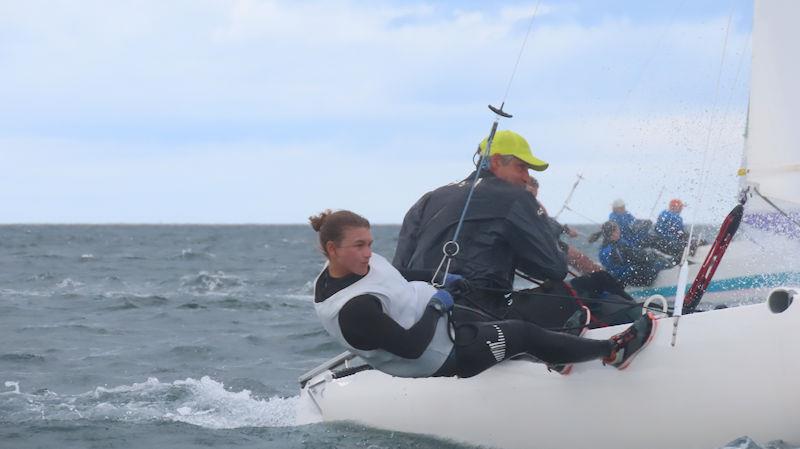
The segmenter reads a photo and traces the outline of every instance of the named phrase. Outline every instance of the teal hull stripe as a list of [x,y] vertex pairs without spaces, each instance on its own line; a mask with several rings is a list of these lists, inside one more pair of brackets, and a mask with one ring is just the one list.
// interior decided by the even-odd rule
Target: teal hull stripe
[[[711,282],[706,292],[722,292],[776,287],[784,285],[795,286],[800,286],[800,272],[783,272],[781,273],[758,274],[731,278]],[[649,288],[638,290],[633,290],[629,292],[632,296],[639,298],[644,298],[658,294],[667,297],[674,297],[677,290],[677,286],[664,286],[666,287]]]

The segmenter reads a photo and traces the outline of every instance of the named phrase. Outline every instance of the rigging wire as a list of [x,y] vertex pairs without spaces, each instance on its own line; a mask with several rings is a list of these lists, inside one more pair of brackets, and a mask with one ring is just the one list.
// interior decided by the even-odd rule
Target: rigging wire
[[573,213],[578,216],[587,220],[593,224],[599,225],[603,224],[599,222],[573,209],[569,206],[564,206],[564,209]]
[[655,58],[658,49],[664,40],[667,34],[670,30],[679,11],[682,10],[687,0],[682,0],[673,11],[668,20],[666,25],[657,39],[648,57],[640,67],[640,69],[637,74],[631,87],[627,90],[624,98],[617,109],[615,116],[620,115],[627,104],[633,92],[638,86],[650,65]]
[[761,193],[755,186],[753,189],[757,195],[761,198],[793,224],[800,230],[800,223],[789,214],[776,205],[775,203]]
[[[474,191],[480,181],[480,175],[485,163],[491,153],[491,146],[501,118],[511,118],[512,116],[503,110],[505,103],[531,32],[541,1],[539,0],[533,12],[524,38],[499,108],[489,105],[489,109],[495,113],[495,119],[492,125],[485,149],[481,152],[474,178],[469,191],[452,239],[444,243],[442,247],[443,256],[432,277],[431,284],[436,287],[442,287],[446,280],[453,259],[460,251],[458,240]],[[436,281],[441,271],[441,281]]]
[[532,13],[524,39],[518,54],[503,96],[501,102],[501,109],[506,101],[512,84],[520,62],[522,56],[526,47],[535,19],[537,16],[541,0],[539,0],[536,5]]
[[[677,5],[670,15],[666,25],[663,29],[650,50],[644,61],[640,66],[634,77],[629,89],[626,90],[624,97],[616,109],[616,113],[611,117],[618,117],[627,106],[633,93],[638,87],[658,53],[657,51],[664,41],[667,35],[673,26],[678,12],[682,10],[687,0],[681,0]],[[573,209],[565,208],[568,210],[596,224],[600,223],[583,215]],[[609,128],[613,127],[612,119],[609,119]],[[605,185],[609,185],[613,188],[616,188],[612,182]],[[556,217],[562,212],[560,210]]]
[[711,111],[709,116],[708,131],[706,138],[700,170],[700,185],[697,205],[693,211],[693,217],[686,246],[683,253],[682,260],[686,260],[689,254],[692,239],[697,218],[697,214],[700,209],[704,198],[707,185],[708,160],[708,156],[715,117],[716,106],[718,101],[722,75],[725,62],[732,18],[733,18],[734,8],[732,8],[729,14],[723,44],[721,60],[718,68]]

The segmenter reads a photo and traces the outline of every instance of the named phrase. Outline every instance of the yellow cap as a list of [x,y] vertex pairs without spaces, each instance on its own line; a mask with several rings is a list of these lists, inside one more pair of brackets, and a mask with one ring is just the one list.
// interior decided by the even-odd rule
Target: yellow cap
[[[538,171],[543,171],[548,167],[548,163],[537,158],[532,153],[529,144],[521,135],[509,130],[503,130],[495,133],[491,148],[491,154],[511,155],[516,157],[526,163],[532,169]],[[485,151],[486,145],[488,140],[488,136],[480,144],[481,151]]]

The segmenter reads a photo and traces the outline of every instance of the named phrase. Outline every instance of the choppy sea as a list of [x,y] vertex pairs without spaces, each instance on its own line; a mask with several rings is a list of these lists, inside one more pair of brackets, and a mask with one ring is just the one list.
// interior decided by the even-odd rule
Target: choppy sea
[[[0,448],[185,448],[208,447],[265,448],[420,448],[467,447],[426,437],[382,431],[351,423],[296,425],[295,408],[298,403],[297,376],[341,351],[317,323],[312,304],[312,281],[324,262],[315,245],[316,234],[308,226],[66,225],[0,225]],[[398,226],[374,226],[375,252],[392,257]],[[732,443],[720,442],[720,447],[751,449],[760,447],[748,439],[731,434]],[[785,447],[776,442],[764,447]]]

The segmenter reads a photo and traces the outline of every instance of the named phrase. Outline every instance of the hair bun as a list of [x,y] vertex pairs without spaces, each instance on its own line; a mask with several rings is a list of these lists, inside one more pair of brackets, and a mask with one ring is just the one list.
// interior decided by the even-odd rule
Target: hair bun
[[317,215],[309,217],[309,221],[314,231],[319,232],[326,220],[332,213],[331,209],[327,209]]

